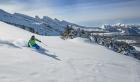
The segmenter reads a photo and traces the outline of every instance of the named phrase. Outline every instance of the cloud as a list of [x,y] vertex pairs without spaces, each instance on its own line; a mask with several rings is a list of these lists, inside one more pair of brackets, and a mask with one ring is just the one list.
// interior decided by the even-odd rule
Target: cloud
[[83,24],[83,22],[94,22],[92,23],[96,22],[100,22],[100,24],[106,22],[110,22],[108,21],[112,22],[112,20],[116,22],[120,21],[124,19],[140,18],[140,14],[139,7],[140,9],[139,3],[140,1],[136,0],[130,1],[130,0],[126,2],[121,2],[109,4],[98,5],[94,5],[91,3],[82,4],[78,4],[72,16],[74,16],[74,17],[70,19],[78,22],[81,24]]
[[120,21],[124,19],[127,19],[140,18],[140,10],[139,12],[140,4],[139,6],[140,1],[138,0],[0,0],[0,8],[10,12],[17,12],[25,14],[32,16],[38,15],[41,16],[49,16],[53,18],[57,18],[62,20],[66,20],[77,23],[86,25],[93,22],[99,24],[112,21],[116,21],[116,22]]

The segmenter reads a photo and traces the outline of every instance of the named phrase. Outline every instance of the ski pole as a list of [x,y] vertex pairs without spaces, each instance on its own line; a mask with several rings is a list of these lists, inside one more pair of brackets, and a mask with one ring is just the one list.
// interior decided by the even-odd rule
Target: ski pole
[[41,42],[43,44],[46,46],[47,46],[45,43]]

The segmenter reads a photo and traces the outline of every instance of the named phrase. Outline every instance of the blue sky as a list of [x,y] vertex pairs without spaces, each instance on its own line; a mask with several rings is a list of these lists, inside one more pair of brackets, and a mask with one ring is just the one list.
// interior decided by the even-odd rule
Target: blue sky
[[40,17],[44,16],[48,16],[52,18],[57,18],[61,20],[65,20],[82,25],[89,26],[100,26],[103,24],[113,24],[117,23],[134,24],[140,24],[140,0],[0,0],[0,8],[12,13],[16,12],[26,14],[32,16],[39,15]]

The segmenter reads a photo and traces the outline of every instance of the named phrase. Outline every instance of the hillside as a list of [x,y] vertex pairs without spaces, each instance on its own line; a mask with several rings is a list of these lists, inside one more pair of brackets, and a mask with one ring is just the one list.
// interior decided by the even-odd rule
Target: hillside
[[[140,80],[140,61],[137,60],[131,57],[120,55],[119,54],[105,48],[105,47],[99,45],[93,44],[95,45],[91,45],[81,38],[77,38],[70,40],[63,40],[58,37],[54,36],[40,36],[15,27],[2,22],[0,22],[0,29],[1,27],[0,34],[0,82],[139,82]],[[31,36],[31,35],[35,35],[38,39],[42,40],[47,46],[43,45],[44,44],[38,43],[38,44],[47,50],[43,52],[39,52],[36,50],[26,47],[27,42]]]

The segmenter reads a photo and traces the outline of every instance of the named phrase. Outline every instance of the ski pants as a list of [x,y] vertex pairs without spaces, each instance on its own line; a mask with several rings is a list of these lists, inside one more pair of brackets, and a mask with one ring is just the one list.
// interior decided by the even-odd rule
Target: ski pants
[[32,47],[36,49],[40,49],[40,46],[36,44],[32,45]]

